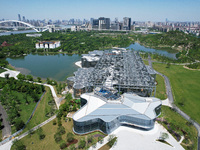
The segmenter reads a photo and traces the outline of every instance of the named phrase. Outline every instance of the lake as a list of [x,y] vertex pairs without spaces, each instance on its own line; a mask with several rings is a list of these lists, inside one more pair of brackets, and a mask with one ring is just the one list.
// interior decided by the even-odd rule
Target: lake
[[75,62],[80,61],[81,57],[80,55],[75,54],[70,56],[65,54],[47,55],[30,54],[28,55],[23,57],[15,58],[7,58],[7,61],[18,70],[24,74],[30,74],[36,77],[47,78],[47,77],[58,81],[65,81],[66,77],[72,76],[73,74],[73,72],[77,71],[78,67],[75,64]]
[[[28,75],[26,74],[30,74],[36,77],[47,78],[47,77],[58,81],[65,81],[66,77],[72,76],[73,74],[78,68],[74,63],[81,60],[81,56],[76,54],[72,55],[63,54],[49,55],[30,54],[28,55],[23,57],[15,58],[7,58],[7,61],[18,70],[22,73]],[[136,50],[137,51],[141,50],[143,51],[157,53],[164,55],[168,57],[175,58],[175,54],[169,53],[165,51],[161,50],[157,50],[149,48],[142,46],[138,43],[135,43],[126,48],[132,48]]]

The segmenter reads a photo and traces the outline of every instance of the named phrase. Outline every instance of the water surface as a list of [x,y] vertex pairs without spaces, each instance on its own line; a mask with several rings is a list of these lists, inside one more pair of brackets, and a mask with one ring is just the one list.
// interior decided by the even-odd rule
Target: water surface
[[[73,75],[73,71],[74,73],[78,68],[75,64],[75,62],[79,61],[81,58],[82,57],[76,54],[70,56],[65,54],[47,55],[30,54],[28,55],[23,57],[15,58],[7,58],[8,62],[13,66],[20,69],[18,69],[24,74],[30,74],[37,77],[46,78],[51,78],[58,81],[63,81],[67,78],[66,77]],[[21,69],[24,68],[26,69]]]

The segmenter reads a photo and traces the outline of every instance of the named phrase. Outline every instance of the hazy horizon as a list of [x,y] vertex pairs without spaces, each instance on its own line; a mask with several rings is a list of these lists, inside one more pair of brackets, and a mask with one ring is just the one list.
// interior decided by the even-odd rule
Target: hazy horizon
[[175,0],[154,0],[150,1],[146,0],[106,0],[81,0],[76,0],[72,1],[66,0],[57,0],[59,1],[51,0],[36,0],[32,1],[18,0],[9,0],[5,1],[1,1],[0,10],[0,19],[13,19],[18,20],[18,14],[25,17],[27,19],[44,20],[42,19],[61,20],[68,20],[72,18],[81,20],[86,19],[104,17],[111,18],[113,21],[116,16],[120,22],[124,17],[128,17],[132,18],[132,21],[143,21],[164,22],[166,18],[170,21],[178,21],[182,22],[187,21],[200,21],[200,9],[198,8],[200,5],[200,0],[193,0],[192,2],[189,0],[181,0],[183,1]]

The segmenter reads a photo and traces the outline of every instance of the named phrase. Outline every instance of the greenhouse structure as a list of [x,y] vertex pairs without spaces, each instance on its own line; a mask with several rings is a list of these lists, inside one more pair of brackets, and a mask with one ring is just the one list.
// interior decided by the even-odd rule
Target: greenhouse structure
[[147,97],[152,95],[153,90],[155,90],[155,84],[156,72],[150,67],[145,65],[142,60],[138,52],[117,48],[109,50],[101,51],[94,51],[87,54],[82,55],[82,68],[80,68],[75,72],[73,77],[67,78],[68,88],[74,90],[74,97],[80,97],[80,95],[86,92],[91,92],[97,87],[105,87],[111,90],[118,90],[119,93],[125,93],[129,92],[134,93],[138,95]]

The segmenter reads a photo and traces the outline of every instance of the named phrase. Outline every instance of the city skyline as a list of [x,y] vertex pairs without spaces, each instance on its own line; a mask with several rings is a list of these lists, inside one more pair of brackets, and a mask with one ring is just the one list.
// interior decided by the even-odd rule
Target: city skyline
[[123,17],[128,17],[132,18],[132,21],[160,21],[164,22],[167,17],[169,21],[200,21],[200,15],[199,17],[200,10],[197,8],[200,4],[200,0],[193,0],[193,2],[186,0],[181,1],[175,0],[174,1],[170,0],[166,1],[162,0],[155,0],[151,1],[143,0],[126,0],[122,1],[118,0],[108,0],[110,1],[102,0],[101,1],[93,0],[94,1],[88,0],[83,1],[77,0],[73,1],[63,0],[56,1],[50,0],[36,0],[34,1],[16,0],[1,1],[0,12],[0,19],[13,19],[18,20],[18,14],[21,14],[21,17],[24,16],[28,19],[41,19],[64,20],[68,20],[72,18],[81,19],[86,19],[104,17],[111,18],[112,21],[117,17],[121,22],[123,19]]

